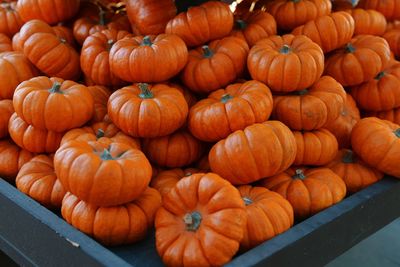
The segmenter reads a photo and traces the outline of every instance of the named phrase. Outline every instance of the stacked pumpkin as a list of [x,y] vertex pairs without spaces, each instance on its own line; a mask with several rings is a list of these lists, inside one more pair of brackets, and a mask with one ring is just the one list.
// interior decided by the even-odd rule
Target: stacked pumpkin
[[[391,12],[400,8],[400,1],[392,0],[378,5],[376,1],[361,0],[356,9],[341,1],[328,1],[242,1],[233,14],[228,5],[218,1],[210,1],[178,14],[173,1],[125,0],[126,15],[115,1],[40,1],[21,1],[0,4],[0,52],[1,97],[0,139],[0,176],[14,182],[20,190],[49,208],[59,209],[67,222],[106,245],[128,244],[144,238],[148,230],[155,225],[157,250],[165,264],[171,266],[205,266],[226,264],[238,251],[243,252],[289,229],[295,221],[300,221],[340,201],[348,194],[356,192],[381,179],[384,173],[400,178],[400,170],[397,165],[400,133],[399,121],[400,77],[398,55],[399,12]],[[361,119],[359,106],[364,116],[377,116]],[[64,12],[53,12],[53,7]]]

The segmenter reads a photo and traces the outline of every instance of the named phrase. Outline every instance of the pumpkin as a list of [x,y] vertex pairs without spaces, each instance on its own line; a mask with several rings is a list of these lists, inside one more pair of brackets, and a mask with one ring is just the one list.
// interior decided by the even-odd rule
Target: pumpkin
[[393,52],[396,57],[400,57],[400,29],[394,29],[386,32],[383,36],[388,43],[392,52]]
[[388,22],[387,23],[386,31],[388,31],[394,29],[400,29],[400,20],[396,20]]
[[116,87],[124,85],[125,83],[110,71],[109,57],[110,51],[115,42],[125,37],[130,34],[126,31],[108,30],[103,30],[103,31],[95,33],[86,38],[82,48],[80,60],[83,73],[92,80],[95,84],[99,85]]
[[91,125],[80,128],[73,129],[69,131],[64,134],[61,141],[61,146],[71,140],[90,141],[94,141],[98,140],[102,138],[108,138],[112,140],[110,141],[124,143],[132,147],[141,150],[141,145],[139,140],[126,135],[119,130],[115,125],[109,122],[98,122]]
[[74,22],[73,29],[73,34],[77,42],[81,45],[83,44],[87,37],[95,33],[100,32],[104,30],[123,31],[130,32],[130,27],[129,22],[126,16],[117,15],[113,15],[110,13],[108,13],[101,8],[99,8],[99,12],[95,19],[89,16],[85,16],[81,17]]
[[335,159],[326,166],[343,179],[346,185],[348,193],[353,193],[357,192],[370,185],[378,181],[383,178],[383,173],[375,169],[370,167],[355,155],[354,151],[347,149],[340,150]]
[[168,193],[164,195],[162,207],[157,211],[155,219],[156,237],[156,248],[165,265],[170,266],[221,266],[230,261],[239,249],[240,242],[244,235],[244,229],[246,225],[246,215],[243,202],[237,189],[228,182],[212,172],[206,174],[197,174],[181,179]]
[[294,210],[295,219],[303,219],[315,214],[341,201],[346,195],[346,186],[342,179],[330,169],[321,167],[317,168],[305,169],[297,168],[299,169],[292,168],[275,176],[262,180],[261,185],[280,194],[290,202]]
[[196,166],[196,168],[205,172],[210,172],[211,170],[208,158],[208,153],[204,153],[206,154],[198,160]]
[[53,153],[59,148],[63,133],[60,133],[36,128],[28,124],[15,113],[11,117],[9,123],[9,130],[10,136],[17,145],[31,152],[36,153]]
[[346,100],[346,93],[341,85],[331,77],[327,76],[323,76],[311,87],[302,91],[295,92],[289,95],[277,95],[274,99],[274,107],[272,117],[283,122],[290,128],[294,130],[304,130],[308,131],[321,128],[328,122],[335,120],[339,115],[342,110]]
[[355,23],[355,27],[354,34],[357,35],[363,34],[376,35],[380,36],[384,34],[386,29],[387,23],[385,17],[379,12],[375,10],[371,9],[365,10],[367,9],[358,8],[354,9],[350,9],[346,10],[353,18]]
[[357,104],[361,109],[373,111],[383,111],[392,109],[400,107],[400,62],[395,61],[391,61],[389,66],[378,74],[375,78],[360,85],[352,87],[351,91],[352,97],[356,100]]
[[296,158],[293,165],[304,165],[321,166],[327,164],[334,159],[338,151],[338,142],[335,137],[332,133],[325,129],[313,130],[315,131],[304,132],[296,131],[293,133],[295,137],[297,145],[297,151]]
[[319,17],[330,14],[331,12],[332,5],[330,0],[294,0],[290,1],[286,0],[274,0],[265,4],[266,11],[273,15],[277,22],[278,28],[285,30],[291,30],[298,26],[302,25]]
[[44,22],[39,20],[32,20],[24,24],[24,25],[21,29],[19,37],[19,44],[27,58],[40,70],[47,75],[57,77],[64,79],[73,80],[77,79],[80,75],[79,54],[67,43],[65,39],[58,37],[50,26]]
[[400,19],[400,2],[397,0],[387,0],[383,1],[379,0],[361,0],[358,6],[365,9],[374,9],[378,11],[384,15],[388,21],[398,19]]
[[175,4],[173,0],[166,0],[162,1],[156,0],[125,0],[127,14],[131,24],[134,33],[138,35],[160,34],[164,32],[166,26],[169,20],[173,18],[177,14],[177,10]]
[[3,52],[12,51],[12,45],[11,40],[7,35],[0,33],[0,53]]
[[64,219],[82,232],[94,238],[104,245],[111,246],[127,244],[131,244],[144,238],[147,234],[148,230],[152,228],[156,211],[161,205],[161,198],[157,190],[148,187],[139,198],[133,201],[119,206],[107,207],[99,207],[87,202],[82,201],[70,193],[67,193],[63,200],[61,212]]
[[13,98],[13,103],[15,111],[19,117],[27,123],[39,129],[45,129],[57,132],[61,132],[81,126],[89,120],[92,116],[94,108],[94,101],[92,96],[85,86],[71,81],[65,81],[59,78],[51,78],[40,76],[21,83],[16,89]]
[[188,62],[181,74],[181,81],[191,90],[198,93],[209,93],[225,86],[226,86],[236,80],[240,75],[244,73],[248,53],[249,49],[246,41],[236,37],[227,37],[220,40],[213,41],[207,45],[189,51],[189,57]]
[[357,85],[372,79],[389,64],[390,56],[390,49],[388,43],[383,38],[370,35],[359,35],[355,37],[341,49],[335,51],[332,55],[328,57],[325,63],[325,74],[331,76],[344,86],[352,86]]
[[213,146],[209,154],[209,161],[211,170],[235,185],[251,183],[266,177],[275,175],[285,170],[291,166],[296,157],[297,148],[296,141],[292,132],[282,123],[278,121],[266,121],[268,122],[254,124],[245,128],[246,129],[236,131]]
[[319,45],[325,53],[329,52],[341,47],[347,43],[351,40],[354,33],[355,27],[355,21],[351,15],[343,11],[339,11],[328,15],[322,16],[301,26],[295,28],[292,32],[292,34],[297,35],[304,35],[310,38],[311,40]]
[[187,177],[200,172],[200,170],[192,168],[184,169],[174,168],[176,169],[172,169],[159,172],[151,181],[151,187],[154,188],[159,191],[162,197],[163,196],[171,190],[182,178]]
[[281,36],[271,36],[260,41],[250,49],[249,55],[247,61],[249,71],[252,78],[262,82],[269,86],[273,91],[280,92],[289,92],[303,90],[315,83],[322,75],[324,68],[324,54],[320,47],[315,43],[311,41],[308,37],[300,35],[296,36],[289,34]]
[[235,27],[231,34],[233,36],[241,38],[245,40],[250,47],[256,44],[256,42],[260,40],[269,36],[277,34],[277,27],[276,22],[273,16],[266,12],[260,10],[252,12],[248,12],[235,21]]
[[376,117],[385,120],[387,120],[400,125],[400,108],[395,108],[397,109],[394,109],[386,111],[382,111],[378,112],[370,111],[365,112],[366,117]]
[[351,133],[354,126],[360,119],[360,112],[354,100],[350,94],[347,94],[346,101],[344,106],[339,115],[336,119],[325,124],[323,127],[330,131],[336,138],[338,142],[340,148],[349,148],[351,144]]
[[190,108],[198,102],[197,98],[191,91],[184,87],[179,84],[174,83],[170,83],[170,86],[175,88],[179,90],[183,95],[187,103],[189,108]]
[[202,146],[204,145],[200,141],[193,137],[188,131],[184,130],[180,130],[170,135],[149,139],[145,139],[143,142],[143,150],[148,159],[159,166],[164,167],[174,168],[187,166],[193,163],[199,159],[202,155],[203,151]]
[[10,140],[8,139],[0,140],[0,155],[1,153],[0,162],[0,177],[10,182],[14,182],[17,175],[21,167],[31,159],[34,155],[30,152],[19,147]]
[[56,24],[63,21],[67,20],[75,16],[78,12],[80,4],[80,0],[66,0],[62,1],[54,0],[43,0],[39,1],[35,0],[19,0],[17,4],[17,10],[22,20],[25,22],[36,19],[41,20],[49,24]]
[[192,107],[189,114],[188,123],[190,132],[197,138],[203,141],[213,142],[223,139],[236,130],[242,130],[246,127],[255,123],[261,123],[267,121],[272,111],[273,104],[272,95],[268,87],[262,83],[257,81],[248,81],[244,83],[238,83],[229,85],[226,89],[220,89],[212,93],[205,99],[201,100]]
[[105,87],[101,86],[88,86],[87,88],[88,90],[91,94],[94,100],[94,111],[93,116],[91,120],[94,123],[103,121],[105,117],[107,114],[107,106],[108,100],[111,94],[111,91]]
[[23,24],[23,22],[20,17],[20,16],[16,10],[17,1],[14,2],[6,3],[0,3],[0,33],[4,34],[11,38],[13,35],[19,31]]
[[163,34],[155,36],[139,36],[127,38],[119,40],[111,47],[110,54],[110,65],[112,73],[123,80],[133,82],[160,82],[168,80],[179,73],[183,68],[187,62],[188,56],[188,51],[184,42],[177,35]]
[[341,11],[345,10],[352,9],[358,5],[359,0],[333,0],[332,3],[332,9],[336,11]]
[[399,158],[400,144],[400,125],[384,120],[376,118],[370,117],[361,120],[354,126],[351,137],[351,142],[354,152],[364,161],[369,165],[389,175],[400,178]]
[[181,127],[185,123],[188,112],[188,106],[186,101],[182,94],[179,90],[164,84],[134,84],[134,85],[122,88],[114,92],[110,97],[108,103],[108,114],[113,123],[124,132],[134,137],[154,138],[155,137],[169,135]]
[[19,190],[50,209],[57,209],[61,208],[61,203],[66,192],[57,178],[54,170],[53,161],[53,157],[45,155],[38,155],[22,166],[16,178],[16,185]]
[[7,137],[9,133],[8,130],[8,124],[11,116],[14,112],[14,110],[12,100],[7,100],[9,99],[5,100],[0,100],[0,138],[2,138]]
[[247,224],[245,228],[244,235],[240,245],[242,252],[250,249],[273,237],[282,233],[289,229],[294,224],[294,213],[291,204],[279,194],[262,187],[253,187],[249,185],[243,185],[238,188],[246,207],[245,207],[247,219]]
[[23,54],[19,52],[4,52],[0,54],[0,89],[0,99],[12,99],[15,90],[18,85],[22,82],[29,79],[39,75],[39,71],[35,68]]

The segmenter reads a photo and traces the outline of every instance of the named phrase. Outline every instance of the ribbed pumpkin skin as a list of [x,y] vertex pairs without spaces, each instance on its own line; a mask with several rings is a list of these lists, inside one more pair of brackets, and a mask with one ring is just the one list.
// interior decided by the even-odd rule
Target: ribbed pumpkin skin
[[208,93],[224,87],[233,82],[244,73],[246,65],[246,61],[249,50],[247,43],[242,39],[235,37],[227,37],[222,39],[213,41],[207,45],[210,52],[205,51],[203,46],[189,51],[189,58],[187,63],[181,74],[181,81],[191,90],[198,93]]
[[187,177],[200,172],[202,171],[193,168],[183,169],[176,168],[174,169],[162,171],[155,176],[152,180],[151,183],[151,187],[159,191],[162,197],[163,196],[169,192],[179,181],[185,177]]
[[98,86],[96,85],[94,86],[88,86],[87,88],[88,90],[91,94],[94,100],[94,112],[91,121],[93,123],[105,121],[104,120],[107,114],[107,106],[108,100],[111,94],[111,91],[107,88],[102,86]]
[[355,28],[355,24],[354,20],[351,15],[343,11],[339,11],[325,16],[320,17],[303,25],[296,28],[292,31],[292,34],[297,35],[304,35],[310,38],[314,42],[321,46],[322,50],[326,53],[334,50],[342,46],[351,40],[354,33]]
[[306,132],[302,132],[296,131],[293,133],[295,137],[297,145],[297,152],[295,161],[293,165],[305,165],[320,166],[324,165],[328,163],[334,159],[338,151],[338,143],[335,136],[326,129],[320,129],[314,131]]
[[63,145],[56,153],[54,159],[54,165],[57,176],[65,189],[81,199],[94,205],[103,206],[109,206],[120,205],[137,199],[146,189],[150,181],[152,169],[150,164],[142,152],[126,144],[113,142],[110,139],[104,140],[96,141],[77,141],[73,140]]
[[278,28],[285,30],[291,30],[298,26],[302,25],[319,17],[330,14],[332,6],[331,1],[327,0],[307,0],[297,1],[277,0],[273,0],[266,4],[266,11],[273,15],[277,22]]
[[357,7],[360,7],[366,9],[373,9],[378,11],[384,15],[388,21],[398,19],[400,19],[400,2],[396,0],[387,0],[383,1],[379,0],[361,0]]
[[385,38],[389,45],[392,52],[398,57],[400,56],[400,29],[394,29],[386,32],[383,36],[383,38]]
[[42,21],[38,20],[32,20],[24,24],[19,34],[19,45],[22,49],[25,55],[37,68],[48,76],[62,78],[68,80],[75,80],[79,78],[80,74],[80,62],[79,54],[64,40],[56,35],[53,29],[49,25]]
[[375,10],[371,9],[365,10],[367,9],[358,8],[354,9],[350,9],[346,10],[353,18],[355,22],[355,29],[354,34],[356,35],[365,34],[376,35],[380,36],[384,34],[387,26],[387,22],[384,16],[379,12]]
[[369,166],[360,159],[350,150],[346,149],[340,150],[335,159],[326,166],[329,168],[340,177],[341,177],[346,184],[347,190],[349,193],[353,193],[357,192],[370,185],[378,181],[383,178],[383,173]]
[[250,47],[256,44],[256,42],[260,40],[269,36],[277,34],[277,27],[276,22],[273,16],[266,12],[259,10],[252,12],[248,12],[236,19],[235,23],[235,27],[231,34],[233,36],[241,38],[245,40]]
[[325,74],[331,76],[344,86],[352,86],[361,84],[372,79],[389,64],[390,56],[390,49],[386,40],[380,37],[368,35],[360,35],[353,38],[344,48],[335,51],[332,55],[328,57],[325,63]]
[[251,183],[266,177],[275,175],[287,169],[295,160],[297,149],[296,142],[292,132],[283,123],[276,121],[268,121],[261,124],[254,124],[245,128],[244,130],[239,130],[233,133],[213,146],[209,154],[209,160],[212,171],[236,185]]
[[8,124],[11,116],[14,112],[13,103],[12,105],[12,100],[0,100],[0,138],[3,138],[8,136],[9,135],[8,128]]
[[182,38],[188,47],[192,47],[201,45],[213,40],[225,37],[230,33],[233,27],[234,17],[227,4],[217,1],[209,1],[199,6],[195,6],[191,8],[186,12],[182,12],[168,22],[164,31],[169,34],[175,34]]
[[28,124],[24,121],[15,113],[11,117],[9,123],[9,130],[10,136],[16,144],[24,149],[33,153],[53,153],[59,148],[63,133],[56,132],[43,129],[38,129]]
[[13,142],[9,139],[5,139],[0,141],[0,155],[1,153],[0,162],[0,177],[10,182],[14,182],[17,175],[21,167],[31,159],[34,155],[30,152],[19,147]]
[[294,130],[305,130],[309,131],[321,128],[328,122],[335,120],[339,115],[342,110],[346,100],[346,93],[342,86],[334,78],[327,76],[323,76],[310,88],[305,91],[298,93],[294,93],[290,95],[277,95],[274,99],[274,107],[272,115],[273,118],[283,122],[290,128]]
[[244,83],[231,84],[225,89],[220,89],[212,93],[205,99],[201,100],[193,106],[190,110],[188,121],[189,129],[194,136],[203,141],[211,142],[220,140],[237,130],[242,130],[246,127],[255,123],[261,123],[267,121],[272,111],[273,105],[272,95],[268,87],[262,83],[257,81],[248,81]]
[[0,54],[0,78],[1,76],[0,85],[0,99],[12,99],[15,90],[18,85],[22,82],[30,79],[38,75],[39,75],[39,71],[35,68],[23,54],[19,52],[5,52]]
[[324,125],[323,127],[329,130],[336,138],[338,142],[340,148],[349,148],[351,145],[351,133],[354,126],[360,119],[360,112],[354,100],[350,94],[347,94],[346,102],[339,116],[334,120]]
[[155,221],[157,251],[166,266],[221,266],[229,262],[239,249],[239,244],[243,237],[246,224],[246,215],[243,202],[237,189],[228,182],[212,172],[207,174],[195,174],[180,180],[170,192],[163,196],[163,206],[157,211]]
[[320,168],[316,168],[303,170],[304,176],[300,177],[296,176],[296,171],[301,169],[290,169],[278,175],[262,180],[261,185],[280,194],[288,200],[293,207],[296,220],[297,219],[304,219],[341,201],[346,195],[346,186],[342,179],[331,170],[327,168]]
[[358,156],[369,165],[389,175],[400,178],[400,171],[398,157],[400,150],[400,125],[387,121],[371,117],[369,118],[365,118],[359,121],[354,127],[352,133],[351,141],[353,149]]
[[142,239],[146,236],[148,230],[152,228],[154,221],[155,213],[161,205],[161,198],[156,189],[148,188],[137,200],[123,205],[110,207],[98,207],[78,199],[78,198],[70,193],[67,193],[63,200],[61,212],[64,219],[78,229],[86,234],[93,237],[104,245],[111,246],[130,244],[138,241]]
[[293,209],[290,203],[279,194],[262,187],[253,187],[249,185],[245,185],[237,187],[246,205],[247,224],[244,233],[244,237],[241,242],[241,250],[245,251],[250,249],[273,237],[282,233],[289,229],[294,224],[294,216]]
[[2,33],[6,35],[11,38],[15,34],[19,31],[23,24],[24,24],[20,17],[20,16],[16,10],[16,6],[17,2],[11,2],[9,3],[0,3],[0,33]]
[[321,77],[324,67],[324,54],[320,47],[305,36],[296,36],[288,34],[283,36],[271,36],[260,41],[250,49],[249,55],[247,61],[248,68],[251,76],[254,80],[261,81],[270,87],[272,91],[281,92],[289,92],[302,90],[310,86],[314,83]]
[[0,53],[9,51],[13,51],[11,40],[7,35],[0,33]]
[[33,158],[27,163],[23,165],[16,178],[16,185],[19,190],[50,209],[57,209],[61,208],[61,203],[66,192],[57,178],[54,170],[53,161],[53,157],[45,155],[38,155]]
[[69,19],[75,16],[78,12],[80,4],[80,0],[62,0],[64,1],[56,0],[19,0],[17,6],[17,10],[22,20],[25,22],[36,19],[38,19],[52,25]]
[[396,108],[391,110],[378,112],[370,111],[365,112],[365,116],[368,117],[376,117],[385,120],[387,120],[400,125],[400,108]]

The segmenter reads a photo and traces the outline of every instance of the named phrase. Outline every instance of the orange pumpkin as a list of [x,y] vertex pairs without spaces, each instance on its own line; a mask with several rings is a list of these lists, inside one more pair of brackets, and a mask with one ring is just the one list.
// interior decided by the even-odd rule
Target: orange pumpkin
[[376,117],[385,120],[387,120],[400,125],[400,108],[395,108],[397,109],[394,109],[386,111],[382,111],[378,112],[370,111],[365,112],[365,116],[368,117]]
[[394,29],[386,32],[383,36],[383,38],[385,38],[389,45],[391,50],[397,58],[398,57],[400,56],[400,29]]
[[374,9],[378,11],[384,15],[388,21],[398,19],[400,19],[400,2],[397,0],[384,0],[386,1],[378,0],[361,0],[358,6],[365,9]]
[[10,182],[14,182],[17,175],[21,167],[31,159],[34,155],[30,152],[19,147],[10,140],[8,139],[0,140],[0,155],[1,153],[0,162],[0,177]]
[[0,53],[3,52],[12,51],[12,45],[11,40],[7,35],[0,33]]
[[8,130],[8,124],[11,116],[14,112],[14,110],[12,100],[0,100],[0,138],[2,138],[7,137],[9,133]]
[[155,220],[156,236],[156,248],[164,263],[168,266],[221,266],[231,260],[238,250],[240,242],[243,237],[246,224],[246,215],[243,202],[237,189],[228,182],[212,172],[207,174],[197,174],[181,179],[170,192],[163,196],[163,206],[157,211]]
[[107,114],[107,106],[108,100],[111,94],[111,91],[105,87],[101,86],[88,86],[87,88],[88,90],[91,94],[94,100],[94,112],[91,121],[93,123],[104,121],[105,117]]
[[53,209],[57,209],[61,208],[61,203],[66,192],[57,178],[54,169],[52,156],[42,155],[38,155],[22,166],[16,178],[16,185],[19,190],[48,208]]
[[201,172],[200,170],[192,168],[185,169],[181,169],[177,168],[175,169],[167,170],[159,172],[151,181],[151,187],[154,188],[160,192],[161,196],[163,196],[171,190],[182,178],[190,176],[197,173]]
[[365,34],[376,35],[380,36],[384,34],[387,26],[387,22],[383,14],[372,9],[368,9],[368,10],[360,8],[350,9],[346,10],[353,18],[355,22],[355,29],[354,34],[356,35]]
[[111,246],[130,244],[138,241],[144,238],[149,230],[153,227],[155,214],[158,209],[161,205],[161,198],[157,190],[148,187],[141,196],[132,202],[118,206],[108,207],[100,207],[90,204],[79,199],[70,193],[67,193],[63,200],[61,212],[64,219],[82,232],[94,238],[104,245]]
[[20,17],[19,13],[16,10],[16,8],[17,2],[15,1],[7,3],[0,2],[0,33],[4,34],[11,38],[11,37],[19,31],[23,24],[23,22]]

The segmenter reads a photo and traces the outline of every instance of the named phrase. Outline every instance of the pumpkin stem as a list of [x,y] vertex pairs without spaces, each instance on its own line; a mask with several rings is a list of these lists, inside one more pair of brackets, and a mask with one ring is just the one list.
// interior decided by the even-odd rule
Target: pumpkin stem
[[67,43],[66,39],[62,38],[59,38],[59,39],[62,44],[66,44]]
[[202,217],[200,213],[196,211],[193,211],[195,212],[185,214],[185,215],[183,218],[184,222],[186,225],[186,230],[189,231],[195,232],[200,226],[202,219]]
[[253,204],[253,200],[251,200],[251,199],[247,197],[244,197],[242,198],[245,203],[246,206]]
[[357,50],[356,49],[353,45],[354,44],[348,43],[345,45],[345,52],[348,53],[353,53]]
[[110,51],[115,42],[115,41],[110,39],[110,40],[107,41],[107,50]]
[[234,99],[232,98],[234,97],[229,94],[224,94],[221,98],[221,102],[223,103],[227,103],[229,100]]
[[190,172],[188,172],[184,174],[184,177],[188,177],[192,175],[192,173]]
[[303,89],[305,90],[297,91],[296,94],[301,96],[304,95],[308,94],[309,91],[307,89]]
[[106,12],[99,6],[99,22],[98,24],[102,26],[105,26],[107,23],[106,18],[105,14],[106,16]]
[[354,163],[355,161],[355,156],[353,152],[354,151],[349,150],[347,151],[346,152],[342,158],[342,162],[345,163]]
[[377,80],[379,80],[383,78],[386,74],[386,72],[384,71],[382,71],[379,73],[378,74],[375,78]]
[[61,87],[61,83],[57,82],[55,82],[52,87],[53,88],[49,89],[49,92],[52,93],[61,93],[62,95]]
[[292,0],[292,2],[297,3],[301,1],[302,0]]
[[138,86],[141,92],[139,95],[140,98],[145,99],[150,99],[154,97],[154,96],[150,89],[149,90],[149,85],[146,83],[139,83]]
[[398,129],[394,131],[394,133],[396,136],[396,137],[400,138],[400,128],[398,128]]
[[297,173],[293,176],[291,177],[294,179],[299,179],[303,180],[307,177],[306,176],[303,171],[303,170],[300,169],[296,169],[295,173]]
[[104,150],[100,156],[101,159],[104,160],[114,160],[114,159],[111,154],[109,150],[108,149],[104,149]]
[[291,47],[285,44],[286,45],[283,45],[281,49],[278,51],[282,54],[288,54],[292,51]]
[[239,20],[241,19],[235,21],[235,22],[237,26],[240,30],[243,30],[247,28],[247,23],[243,20]]
[[202,45],[203,57],[207,58],[211,58],[214,54],[212,50],[208,47],[210,46],[205,45],[203,47]]
[[141,46],[151,46],[152,44],[152,40],[151,42],[150,36],[145,36],[142,41]]
[[103,129],[98,129],[96,136],[97,139],[101,138],[105,136],[105,133]]

